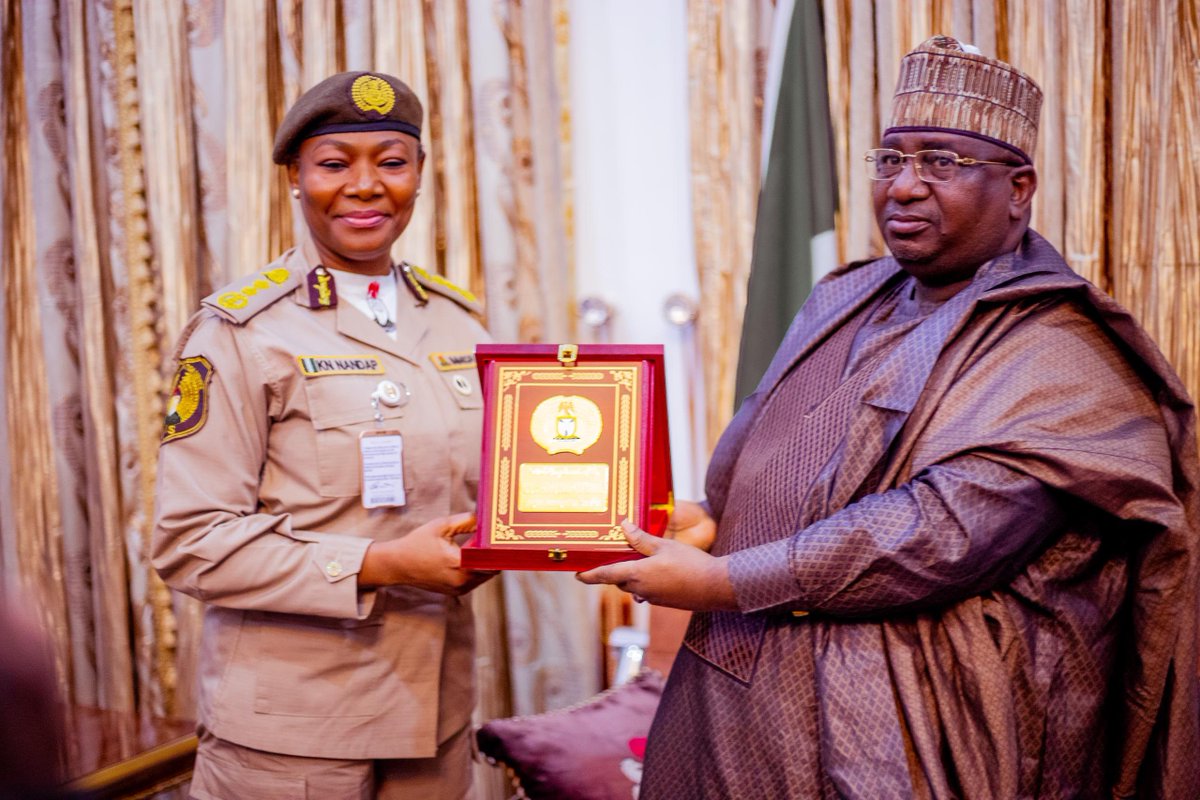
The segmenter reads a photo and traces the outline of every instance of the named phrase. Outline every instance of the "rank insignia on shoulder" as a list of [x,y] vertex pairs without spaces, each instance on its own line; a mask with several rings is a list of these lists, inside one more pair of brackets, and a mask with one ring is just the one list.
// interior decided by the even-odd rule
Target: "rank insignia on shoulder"
[[183,358],[173,380],[161,442],[164,443],[192,435],[202,429],[207,419],[207,390],[213,371],[211,363],[202,356]]
[[335,282],[332,274],[324,266],[318,266],[309,272],[306,278],[306,283],[308,294],[309,307],[315,309],[336,307],[338,302]]
[[427,293],[414,274],[414,267],[406,262],[401,263],[401,272],[404,278],[406,285],[421,305],[428,303],[429,298]]
[[241,279],[220,289],[202,300],[202,304],[214,310],[222,317],[239,325],[244,323],[294,290],[299,284],[300,274],[281,266],[275,266]]
[[403,262],[401,266],[401,272],[410,290],[422,305],[428,302],[428,290],[447,297],[474,314],[482,314],[482,308],[478,298],[471,292],[436,274],[430,272],[418,266]]
[[463,351],[459,352],[435,353],[429,354],[429,358],[439,371],[448,371],[474,368],[476,364],[475,354],[471,351]]
[[259,292],[271,288],[271,284],[282,284],[289,276],[288,270],[284,268],[276,268],[265,272],[238,290],[226,291],[217,298],[217,302],[223,307],[232,310],[241,309],[248,305],[250,299]]

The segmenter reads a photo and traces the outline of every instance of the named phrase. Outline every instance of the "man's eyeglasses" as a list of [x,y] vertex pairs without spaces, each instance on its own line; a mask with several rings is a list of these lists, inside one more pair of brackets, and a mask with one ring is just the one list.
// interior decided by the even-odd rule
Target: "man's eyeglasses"
[[917,176],[923,181],[931,183],[949,182],[956,177],[961,167],[987,164],[1014,167],[1019,165],[1005,162],[989,161],[960,156],[955,152],[943,150],[922,150],[912,154],[907,154],[897,150],[883,148],[868,150],[864,157],[868,178],[877,181],[891,181],[903,171],[905,159],[912,159]]

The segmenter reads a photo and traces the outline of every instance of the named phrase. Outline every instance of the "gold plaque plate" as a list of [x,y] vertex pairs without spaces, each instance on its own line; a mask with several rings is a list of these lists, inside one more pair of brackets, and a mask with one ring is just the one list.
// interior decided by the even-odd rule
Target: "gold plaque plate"
[[609,465],[600,463],[568,464],[526,462],[519,466],[517,510],[523,512],[573,513],[585,512],[602,513],[608,511]]

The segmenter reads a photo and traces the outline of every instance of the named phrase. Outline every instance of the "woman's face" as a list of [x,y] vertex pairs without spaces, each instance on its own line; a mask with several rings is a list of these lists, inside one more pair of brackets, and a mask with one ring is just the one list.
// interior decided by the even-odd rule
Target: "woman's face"
[[325,134],[302,141],[296,160],[289,165],[289,180],[300,192],[300,205],[322,263],[328,267],[368,274],[385,274],[391,266],[390,247],[406,227],[412,215],[420,183],[424,159],[418,140],[404,133],[384,130]]

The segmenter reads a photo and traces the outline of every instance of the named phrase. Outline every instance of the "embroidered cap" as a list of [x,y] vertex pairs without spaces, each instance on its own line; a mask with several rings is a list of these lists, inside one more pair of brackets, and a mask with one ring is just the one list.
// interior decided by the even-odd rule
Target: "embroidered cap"
[[276,133],[273,150],[273,162],[285,165],[293,158],[302,140],[327,133],[384,130],[400,131],[419,139],[423,115],[422,103],[407,85],[391,75],[371,72],[343,72],[327,78],[304,93],[286,114]]
[[1042,91],[1029,76],[1006,63],[986,56],[950,37],[936,35],[902,58],[889,124],[885,133],[918,130],[942,130],[974,137],[1000,145],[1020,156],[1025,163],[1032,163],[1036,142]]

